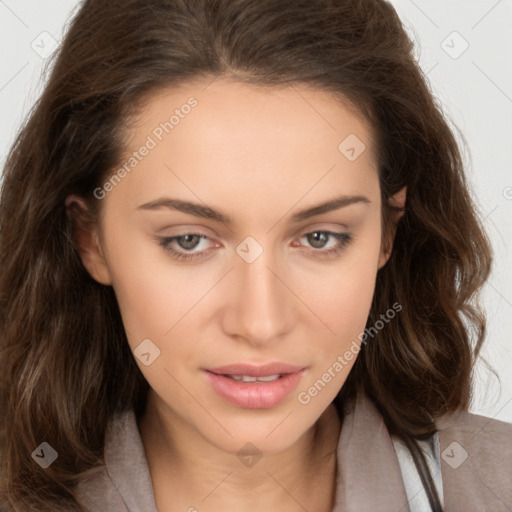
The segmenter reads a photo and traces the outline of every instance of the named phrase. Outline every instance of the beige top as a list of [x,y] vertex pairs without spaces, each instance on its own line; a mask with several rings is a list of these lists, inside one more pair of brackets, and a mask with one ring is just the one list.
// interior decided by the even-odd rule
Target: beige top
[[[436,482],[436,470],[444,502],[444,512],[475,511],[512,512],[512,424],[464,412],[458,412],[436,420],[438,434],[429,442],[422,443]],[[429,510],[417,489],[419,478],[407,452],[399,442],[390,436],[379,413],[371,401],[364,396],[359,398],[352,411],[348,411],[343,421],[337,452],[337,475],[336,502],[332,512],[399,512]],[[128,411],[114,418],[107,433],[105,448],[105,464],[94,477],[79,485],[79,498],[85,509],[91,512],[157,512],[149,469],[134,412]]]

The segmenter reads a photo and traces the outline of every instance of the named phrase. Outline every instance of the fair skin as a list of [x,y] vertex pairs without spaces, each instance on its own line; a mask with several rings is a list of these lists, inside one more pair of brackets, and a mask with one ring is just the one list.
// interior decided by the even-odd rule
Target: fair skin
[[[139,426],[151,474],[157,507],[160,512],[188,511],[330,511],[334,503],[337,447],[341,425],[332,403],[357,358],[350,360],[308,404],[298,401],[299,393],[309,389],[364,331],[374,291],[377,272],[388,261],[389,253],[382,250],[380,192],[371,129],[362,116],[325,92],[298,86],[267,89],[218,78],[152,94],[126,139],[126,156],[146,143],[150,134],[157,144],[101,201],[102,216],[95,226],[78,230],[83,264],[98,282],[114,288],[132,352],[147,338],[161,351],[149,366],[134,358],[151,387],[146,410]],[[260,366],[275,361],[303,367],[297,387],[274,407],[246,407],[230,403],[213,389],[204,369],[238,363]],[[172,198],[201,204],[232,218],[230,224],[165,207],[140,209],[141,205],[164,198]],[[156,128],[193,95],[198,104],[159,140],[153,135]],[[343,207],[294,221],[293,214],[341,196],[355,197]],[[353,162],[337,148],[348,135],[355,134],[367,147]],[[193,260],[179,261],[160,244],[162,237],[185,236],[188,232],[205,236],[178,239],[166,244],[179,252],[200,254]],[[253,465],[244,463],[237,453],[249,441],[262,457]],[[251,253],[262,247],[262,253],[250,263],[235,249],[249,236],[259,245],[241,245]],[[351,237],[350,242],[319,234],[327,231]],[[404,190],[392,200],[398,205],[405,204]],[[79,197],[71,195],[66,202],[84,204]],[[324,254],[339,246],[338,253]]]

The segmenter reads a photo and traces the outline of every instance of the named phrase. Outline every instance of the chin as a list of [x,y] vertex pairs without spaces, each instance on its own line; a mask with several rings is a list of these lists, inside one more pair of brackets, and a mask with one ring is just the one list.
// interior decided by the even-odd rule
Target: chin
[[258,419],[258,412],[252,410],[250,415],[237,413],[235,417],[215,416],[222,427],[212,421],[216,425],[206,432],[204,422],[198,429],[208,442],[229,453],[239,454],[240,450],[249,443],[262,455],[276,454],[285,451],[297,442],[302,436],[306,434],[319,418],[319,416],[305,416],[305,411],[297,407],[293,409],[274,411],[265,410],[265,415]]

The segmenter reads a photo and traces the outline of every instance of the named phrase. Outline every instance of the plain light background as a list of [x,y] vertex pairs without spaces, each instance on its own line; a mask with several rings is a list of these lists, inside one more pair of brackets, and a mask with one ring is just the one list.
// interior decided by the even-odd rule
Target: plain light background
[[[475,399],[470,411],[506,421],[512,422],[512,292],[512,273],[509,265],[512,259],[512,88],[512,0],[392,0],[393,4],[416,44],[416,54],[448,119],[460,129],[469,146],[464,150],[470,181],[485,224],[493,242],[495,261],[492,275],[482,297],[488,317],[488,334],[482,353],[501,379],[501,385],[484,364],[479,363],[476,370]],[[61,39],[67,22],[81,3],[76,0],[0,0],[0,70],[0,166],[4,164],[7,152],[24,117],[40,94],[43,83],[41,74],[46,58]]]

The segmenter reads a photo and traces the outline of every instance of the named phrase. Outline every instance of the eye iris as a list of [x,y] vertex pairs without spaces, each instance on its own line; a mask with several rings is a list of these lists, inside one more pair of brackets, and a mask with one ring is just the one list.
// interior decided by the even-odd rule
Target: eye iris
[[[319,232],[315,232],[308,235],[307,234],[308,240],[308,241],[313,247],[318,248],[322,248],[325,244],[327,240],[328,236],[328,234],[327,233]],[[314,244],[320,243],[320,245],[318,246]]]
[[[196,247],[200,237],[199,235],[192,234],[188,234],[177,238],[178,241],[180,246],[184,249],[188,249],[188,250],[192,249]],[[190,243],[190,242],[192,238],[192,243]],[[183,240],[185,240],[185,243],[183,243]]]

